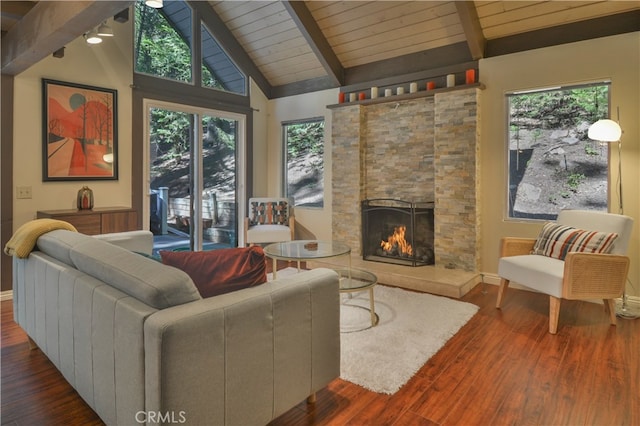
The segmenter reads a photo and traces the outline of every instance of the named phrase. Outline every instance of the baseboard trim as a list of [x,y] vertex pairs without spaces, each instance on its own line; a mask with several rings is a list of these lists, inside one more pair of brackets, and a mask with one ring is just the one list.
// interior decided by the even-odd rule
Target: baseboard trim
[[0,301],[12,300],[13,298],[13,292],[12,290],[8,290],[6,291],[0,292]]

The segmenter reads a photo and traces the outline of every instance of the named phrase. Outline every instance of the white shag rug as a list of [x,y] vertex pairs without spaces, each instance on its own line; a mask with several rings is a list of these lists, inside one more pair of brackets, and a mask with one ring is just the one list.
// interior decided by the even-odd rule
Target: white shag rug
[[[413,292],[396,288],[377,285],[374,289],[375,310],[380,319],[377,326],[360,331],[341,333],[341,378],[378,393],[392,394],[398,391],[479,309],[476,305],[430,294]],[[365,326],[370,326],[370,312],[348,306],[355,305],[369,308],[369,295],[367,291],[356,295],[351,299],[344,295],[341,310],[341,326],[343,330],[359,323]]]
[[[374,288],[375,310],[380,320],[375,327],[371,327],[369,308],[369,291],[356,293],[350,298],[348,294],[341,294],[341,378],[377,393],[392,394],[396,392],[479,310],[476,305],[426,293],[420,293],[376,284]],[[278,272],[278,278],[297,273],[296,268],[288,268]]]

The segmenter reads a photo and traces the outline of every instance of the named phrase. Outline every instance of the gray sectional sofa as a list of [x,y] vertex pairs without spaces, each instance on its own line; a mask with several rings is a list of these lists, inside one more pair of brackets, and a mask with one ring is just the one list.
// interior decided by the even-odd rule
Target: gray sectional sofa
[[151,239],[143,230],[112,239],[108,235],[97,238],[65,230],[56,230],[42,235],[37,242],[37,249],[24,259],[14,258],[13,287],[15,320],[106,424],[125,425],[172,423],[203,425],[261,425],[287,411],[338,377],[340,372],[339,298],[337,273],[326,269],[317,269],[224,295],[202,299],[190,278],[183,272],[122,247],[143,249]]

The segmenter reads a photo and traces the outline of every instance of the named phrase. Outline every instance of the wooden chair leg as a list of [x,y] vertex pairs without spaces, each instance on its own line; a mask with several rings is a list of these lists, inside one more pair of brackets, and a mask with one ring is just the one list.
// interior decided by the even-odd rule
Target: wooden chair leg
[[556,297],[550,296],[549,319],[549,334],[555,334],[557,333],[559,317],[560,307],[561,303],[561,299]]
[[501,277],[501,280],[498,292],[496,304],[496,308],[501,308],[501,306],[503,299],[504,294],[509,285],[510,281]]
[[613,299],[603,299],[604,303],[605,312],[609,315],[610,323],[612,325],[617,325],[617,321],[615,309],[615,300]]

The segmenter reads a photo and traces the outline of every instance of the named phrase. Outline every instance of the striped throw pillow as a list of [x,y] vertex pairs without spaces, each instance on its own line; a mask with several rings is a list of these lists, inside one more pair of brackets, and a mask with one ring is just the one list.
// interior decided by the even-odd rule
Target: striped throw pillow
[[617,237],[618,233],[611,233],[583,230],[564,225],[552,223],[546,223],[541,230],[533,247],[532,254],[542,255],[563,260],[569,252],[604,253],[608,253]]

